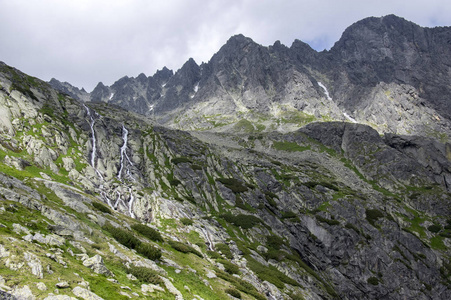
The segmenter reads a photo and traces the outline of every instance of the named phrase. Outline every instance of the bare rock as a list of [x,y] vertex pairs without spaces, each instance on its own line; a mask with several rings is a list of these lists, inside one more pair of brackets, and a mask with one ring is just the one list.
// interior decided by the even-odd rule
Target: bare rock
[[100,297],[94,293],[88,290],[78,286],[71,291],[75,294],[74,295],[85,300],[102,300],[104,299]]
[[39,259],[37,256],[29,252],[25,252],[24,254],[24,258],[28,265],[31,269],[31,273],[37,277],[38,278],[42,279],[43,277],[43,268]]
[[21,288],[16,288],[12,293],[13,297],[14,295],[16,299],[21,300],[35,300],[36,298],[33,294],[31,290],[28,286],[29,285],[26,285]]
[[112,272],[108,270],[104,264],[103,259],[100,255],[97,254],[91,258],[89,258],[83,261],[83,265],[87,267],[92,269],[95,273],[102,274],[108,276],[113,276]]

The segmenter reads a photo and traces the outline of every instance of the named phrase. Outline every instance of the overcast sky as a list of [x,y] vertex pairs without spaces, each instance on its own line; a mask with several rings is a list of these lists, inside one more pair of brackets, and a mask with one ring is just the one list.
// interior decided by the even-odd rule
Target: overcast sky
[[161,1],[139,0],[0,0],[0,60],[29,74],[47,81],[54,77],[90,91],[100,81],[109,86],[124,75],[136,77],[140,73],[152,75],[164,66],[177,71],[191,56],[198,63],[207,62],[232,35],[240,33],[265,46],[272,45],[277,39],[289,47],[295,39],[303,40],[317,50],[329,49],[340,37],[346,27],[365,17],[395,14],[426,27],[451,26],[451,0],[380,0],[376,1],[358,0],[318,0],[314,1],[294,0],[209,0],[165,0]]

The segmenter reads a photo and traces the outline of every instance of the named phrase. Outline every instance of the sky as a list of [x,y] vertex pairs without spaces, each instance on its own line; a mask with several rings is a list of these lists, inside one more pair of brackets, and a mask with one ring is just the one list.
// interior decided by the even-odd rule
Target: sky
[[53,78],[70,83],[89,92],[100,82],[110,85],[123,76],[136,77],[142,72],[149,76],[165,66],[176,71],[191,57],[198,63],[207,62],[231,36],[241,33],[262,45],[269,46],[278,40],[289,47],[296,38],[305,42],[318,51],[331,48],[346,28],[355,22],[367,17],[394,14],[425,27],[451,26],[451,0],[380,0],[376,1],[360,0],[318,0],[314,1],[296,0],[153,0],[0,0],[0,60],[28,74],[47,81]]

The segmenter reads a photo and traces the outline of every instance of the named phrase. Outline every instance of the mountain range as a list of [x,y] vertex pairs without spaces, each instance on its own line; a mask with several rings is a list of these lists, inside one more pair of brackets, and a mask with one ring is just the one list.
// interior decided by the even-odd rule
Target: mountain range
[[451,137],[451,109],[448,103],[451,96],[451,27],[424,28],[394,15],[366,18],[350,26],[331,50],[318,52],[296,39],[290,48],[278,42],[266,48],[241,35],[232,36],[207,63],[199,65],[191,58],[176,72],[163,68],[151,76],[123,77],[110,86],[99,83],[91,93],[55,79],[47,83],[0,62],[0,296],[4,299],[313,299],[451,299]]

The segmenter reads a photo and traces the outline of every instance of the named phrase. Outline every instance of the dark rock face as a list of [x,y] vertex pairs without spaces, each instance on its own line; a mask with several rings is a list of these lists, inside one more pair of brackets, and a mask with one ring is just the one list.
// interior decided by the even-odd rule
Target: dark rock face
[[[227,243],[233,256],[229,264],[240,262],[240,278],[269,296],[277,294],[279,299],[291,297],[293,290],[316,299],[451,299],[451,247],[451,196],[449,187],[451,146],[433,139],[411,136],[388,134],[383,136],[367,125],[338,122],[317,122],[285,134],[279,132],[233,135],[229,133],[199,132],[188,133],[158,126],[141,116],[106,103],[84,104],[56,92],[45,83],[0,64],[0,113],[8,108],[11,113],[0,119],[2,140],[1,153],[0,193],[5,214],[10,212],[3,199],[19,203],[25,207],[40,212],[53,223],[44,222],[46,230],[65,238],[84,232],[89,237],[104,233],[91,225],[94,219],[101,227],[108,220],[126,228],[137,221],[156,224],[169,218],[175,226],[160,226],[166,241],[187,238],[191,230],[198,230],[192,244],[199,247],[201,266],[192,276],[200,276],[206,266],[215,266],[214,258],[202,260],[209,246]],[[176,76],[185,72],[190,84],[201,82],[206,69],[191,62],[170,78],[165,87],[153,77],[153,86],[168,90],[180,83]],[[33,173],[17,173],[8,157],[19,154],[49,179],[28,177]],[[123,78],[116,86],[126,89],[131,81],[144,86],[150,81],[144,74],[134,78]],[[260,52],[259,47],[239,36],[230,40],[253,52]],[[93,202],[102,202],[111,208],[111,216],[94,212]],[[10,258],[10,249],[0,242],[2,263]],[[61,201],[48,201],[43,185]],[[194,223],[190,227],[181,225],[179,219],[189,217]],[[234,85],[229,74],[223,74],[222,84]],[[230,54],[214,58],[219,65]],[[248,75],[245,68],[238,63],[235,68]],[[78,216],[93,214],[87,222]],[[14,280],[14,286],[28,283],[26,276],[19,284]],[[175,88],[177,95],[191,91]],[[117,217],[118,212],[134,218]],[[78,214],[64,210],[67,205]],[[114,254],[111,250],[105,247],[102,252]],[[195,94],[188,104],[196,104]],[[280,243],[268,243],[271,237]],[[185,256],[177,263],[186,264]],[[22,243],[15,235],[15,245]],[[175,252],[165,249],[165,256]],[[267,279],[275,285],[268,288]],[[283,52],[288,49],[276,44]],[[137,94],[145,89],[133,89]]]
[[[355,86],[350,95],[359,94],[359,88],[367,90],[382,81],[408,84],[416,88],[432,107],[450,117],[451,111],[447,100],[451,91],[447,83],[451,79],[449,73],[451,62],[451,31],[450,27],[423,28],[413,23],[393,15],[380,18],[368,18],[358,22],[346,29],[341,38],[327,54],[338,66],[332,71],[337,79],[334,85],[337,92],[350,108],[358,105],[358,97],[344,97],[349,94],[348,87]],[[338,90],[345,83],[347,89]],[[343,75],[342,79],[338,78],[339,74]],[[336,69],[342,69],[342,72],[337,72]]]

